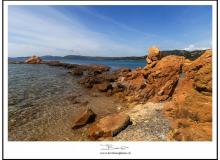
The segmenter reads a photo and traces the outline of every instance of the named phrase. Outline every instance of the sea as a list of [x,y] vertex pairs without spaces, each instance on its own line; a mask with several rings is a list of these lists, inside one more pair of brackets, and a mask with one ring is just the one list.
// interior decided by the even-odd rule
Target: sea
[[[125,59],[117,60],[109,60],[101,59],[103,60],[87,59],[76,59],[58,58],[47,58],[42,60],[48,61],[52,61],[56,60],[62,62],[62,63],[77,64],[85,64],[83,65],[92,64],[96,64],[105,65],[109,66],[113,70],[124,67],[127,67],[133,70],[137,68],[138,67],[144,67],[146,65],[146,61],[144,60],[129,60]],[[20,57],[18,58],[9,58],[10,61],[23,61],[27,58]]]
[[61,59],[61,62],[65,63],[76,64],[95,64],[106,65],[110,67],[111,67],[112,70],[124,67],[127,67],[133,70],[137,68],[138,67],[144,67],[146,65],[146,61],[144,60],[82,60],[66,59]]

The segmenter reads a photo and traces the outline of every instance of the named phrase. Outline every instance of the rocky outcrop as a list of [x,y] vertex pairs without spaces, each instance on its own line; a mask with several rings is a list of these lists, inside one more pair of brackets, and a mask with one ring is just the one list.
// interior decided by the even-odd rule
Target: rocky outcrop
[[[170,140],[205,141],[212,139],[212,51],[208,50],[195,60],[193,61],[188,60],[181,56],[169,55],[171,56],[162,57],[158,49],[154,49],[149,52],[153,54],[148,57],[148,63],[146,67],[137,69],[133,71],[120,72],[120,77],[118,73],[100,74],[90,82],[99,83],[105,83],[105,81],[112,82],[112,86],[111,93],[119,96],[129,102],[134,102],[141,103],[149,101],[156,102],[165,102],[164,112],[171,120],[172,124],[172,128],[168,136]],[[113,77],[111,78],[105,78],[107,77]]]
[[88,131],[88,137],[95,140],[101,137],[112,137],[116,135],[122,130],[126,128],[129,124],[130,123],[130,119],[129,116],[123,113],[116,113],[107,116],[103,118],[102,118],[91,126]]
[[183,69],[189,79],[192,79],[194,88],[199,92],[208,93],[206,94],[211,93],[212,89],[212,50],[207,50],[206,52],[197,59],[191,63],[187,63],[184,67]]
[[[87,76],[82,78],[80,82],[82,84],[89,88],[103,88],[102,91],[106,92],[115,93],[122,92],[123,96],[127,101],[132,102],[143,102],[150,101],[159,102],[167,100],[171,98],[180,77],[182,73],[183,64],[188,61],[184,57],[171,55],[161,58],[160,52],[158,48],[150,48],[148,58],[150,60],[150,64],[143,68],[138,68],[133,71],[127,68],[122,68],[110,73],[99,74],[94,76]],[[112,83],[112,87],[106,87],[110,86],[109,83]]]
[[170,140],[176,140],[199,141],[207,141],[212,140],[212,79],[212,50],[207,50],[204,54],[194,61],[188,62],[184,64],[183,69],[183,73],[180,79],[172,97],[171,101],[166,103],[164,109],[166,115],[171,119],[172,123],[172,129],[169,135]]
[[[106,92],[108,96],[115,95],[129,103],[134,102],[139,104],[149,102],[164,102],[164,113],[170,120],[171,124],[171,129],[168,135],[169,140],[190,141],[205,141],[212,140],[212,51],[208,50],[195,60],[193,61],[189,60],[182,56],[171,55],[163,57],[163,56],[158,48],[149,48],[147,59],[147,65],[143,68],[138,68],[132,72],[129,68],[124,68],[111,72],[107,72],[107,68],[95,71],[94,69],[88,70],[88,74],[81,79],[80,83],[89,88],[97,89],[102,92]],[[88,137],[95,139],[102,137],[114,136],[123,128],[127,126],[129,118],[124,115],[122,117],[116,114],[113,114],[101,119],[92,125],[88,132]]]
[[[113,91],[113,87],[110,87],[110,83],[116,82],[119,77],[120,79],[124,78],[122,77],[128,75],[126,74],[132,71],[128,68],[120,68],[122,69],[114,70],[116,71],[106,73],[106,72],[98,74],[92,75],[88,74],[88,75],[83,77],[80,81],[80,85],[81,84],[88,88],[93,88],[94,85],[94,88],[98,88],[106,86],[109,86],[106,88],[109,88],[106,90],[107,89],[101,90],[105,92],[109,89]],[[105,69],[104,71],[106,71]]]
[[183,65],[186,61],[184,57],[176,56],[167,56],[158,61],[154,61],[150,64],[143,68],[138,68],[134,71],[130,72],[128,72],[122,76],[119,76],[116,81],[116,85],[113,86],[113,87],[113,91],[118,89],[114,87],[115,86],[123,86],[123,91],[122,89],[125,99],[131,102],[144,102],[148,101],[159,102],[167,100],[171,98],[180,77],[182,73],[182,69]]
[[[180,76],[182,72],[182,67],[185,61],[185,57],[175,56],[167,56],[158,61],[156,65],[152,68],[147,69],[144,71],[144,75],[147,83],[145,91],[146,91],[146,95],[149,95],[152,100],[158,102],[166,100],[171,97],[174,91]],[[148,93],[152,92],[155,94],[150,94]]]
[[148,55],[146,59],[147,63],[150,64],[155,61],[157,61],[161,59],[161,54],[159,48],[155,47],[152,47],[148,49]]
[[100,65],[92,64],[94,65],[89,65],[87,66],[87,70],[89,75],[94,75],[101,74],[102,73],[110,70],[110,67],[104,65]]
[[42,59],[39,57],[34,55],[34,56],[29,57],[26,61],[25,59],[25,63],[30,64],[41,64],[42,63]]
[[88,108],[84,110],[79,113],[78,114],[78,115],[75,119],[73,123],[73,124],[72,128],[75,129],[79,128],[87,124],[88,123],[90,123],[94,121],[96,116],[96,114],[89,108]]

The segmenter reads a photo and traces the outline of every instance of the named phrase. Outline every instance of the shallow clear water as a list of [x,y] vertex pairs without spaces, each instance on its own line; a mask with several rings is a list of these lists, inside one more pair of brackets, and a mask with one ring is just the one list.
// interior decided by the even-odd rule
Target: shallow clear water
[[22,107],[24,107],[28,105],[33,105],[34,101],[36,101],[42,98],[45,98],[58,95],[62,93],[62,92],[71,91],[71,88],[75,87],[74,86],[73,81],[72,83],[73,77],[67,73],[67,70],[60,68],[56,68],[50,67],[46,65],[42,65],[16,64],[10,64],[9,67],[8,83],[9,87],[9,111],[12,110],[14,105]]
[[[67,69],[60,67],[53,67],[42,64],[38,65],[24,64],[9,64],[8,87],[8,118],[9,140],[29,141],[38,140],[36,141],[55,140],[87,140],[86,129],[89,125],[86,126],[78,130],[73,130],[72,127],[73,120],[77,115],[80,109],[87,107],[90,107],[96,113],[98,118],[104,115],[115,112],[118,105],[122,105],[120,102],[112,97],[107,97],[102,93],[97,93],[92,90],[89,90],[79,85],[78,81],[80,77],[70,75]],[[75,96],[77,97],[74,101],[70,100]]]

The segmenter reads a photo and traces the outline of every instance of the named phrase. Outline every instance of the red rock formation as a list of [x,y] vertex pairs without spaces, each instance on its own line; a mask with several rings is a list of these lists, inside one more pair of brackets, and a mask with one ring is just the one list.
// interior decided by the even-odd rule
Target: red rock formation
[[183,71],[184,75],[179,79],[179,82],[176,88],[171,102],[166,102],[164,109],[167,116],[171,118],[172,122],[172,129],[169,135],[170,140],[183,140],[206,141],[212,139],[212,95],[211,97],[212,91],[212,50],[207,50],[203,55],[194,61],[190,62],[184,64]]
[[149,93],[147,92],[152,92],[152,90],[154,91],[154,95],[151,95],[152,99],[151,97],[152,100],[157,102],[166,100],[170,97],[171,97],[175,88],[179,78],[182,71],[182,67],[185,61],[185,59],[184,57],[176,56],[168,56],[163,58],[159,61],[157,63],[153,68],[148,68],[150,69],[145,70],[144,75],[145,76],[147,85],[146,86],[146,92],[147,96]]
[[150,64],[154,61],[157,61],[161,59],[161,56],[159,48],[153,47],[152,47],[148,49],[148,55],[146,59],[147,63]]
[[[95,84],[104,84],[102,85],[95,85],[98,86],[103,86],[108,82],[114,82],[119,78],[121,78],[131,71],[130,69],[126,68],[122,68],[120,69],[119,69],[113,72],[109,73],[103,73],[95,74],[91,75],[89,74],[81,79],[80,82],[80,83],[84,85],[88,88],[92,88]],[[105,68],[104,71],[106,71]]]
[[29,57],[26,61],[25,59],[25,63],[32,64],[38,64],[42,63],[42,59],[39,57],[34,55],[34,56]]
[[[185,61],[186,61],[184,57],[178,56],[172,56],[174,55],[165,57],[158,61],[154,60],[151,64],[149,64],[143,69],[139,68],[134,71],[128,73],[123,80],[122,82],[120,78],[119,77],[118,82],[119,83],[125,86],[126,97],[127,96],[131,98],[127,98],[133,101],[151,101],[158,102],[168,100],[172,95],[178,82],[178,80],[182,72],[182,68]],[[136,98],[132,98],[130,97],[135,97]]]
[[[170,55],[162,58],[162,57],[158,48],[149,49],[149,54],[147,59],[148,63],[144,68],[137,68],[136,70],[132,71],[124,69],[120,71],[109,73],[101,74],[91,77],[87,77],[82,80],[82,83],[90,87],[96,84],[101,84],[102,88],[106,88],[105,82],[112,83],[112,88],[110,93],[108,89],[108,95],[116,95],[121,98],[122,98],[128,102],[134,102],[141,103],[149,101],[158,102],[165,102],[164,113],[171,119],[172,127],[169,137],[172,140],[196,140],[194,141],[208,140],[212,140],[212,51],[208,50],[195,60],[193,61],[188,60],[181,56]],[[96,126],[94,130],[99,130],[101,135],[105,132]]]

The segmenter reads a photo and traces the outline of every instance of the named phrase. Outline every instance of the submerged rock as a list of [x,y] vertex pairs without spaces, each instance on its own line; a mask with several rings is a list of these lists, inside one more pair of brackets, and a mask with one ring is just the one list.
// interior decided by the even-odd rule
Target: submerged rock
[[110,67],[109,66],[101,65],[91,64],[93,65],[88,65],[86,70],[87,70],[89,75],[97,75],[110,70]]
[[96,114],[89,108],[88,108],[84,110],[79,113],[78,114],[78,115],[75,119],[73,123],[73,124],[72,128],[75,129],[79,128],[87,124],[88,123],[90,123],[94,121],[96,116]]
[[129,116],[123,113],[117,113],[106,116],[95,123],[89,128],[88,133],[88,137],[95,140],[101,137],[112,137],[116,135],[125,128],[129,125],[130,121],[130,120]]
[[83,75],[83,70],[79,69],[74,69],[71,73],[74,75],[80,76]]

